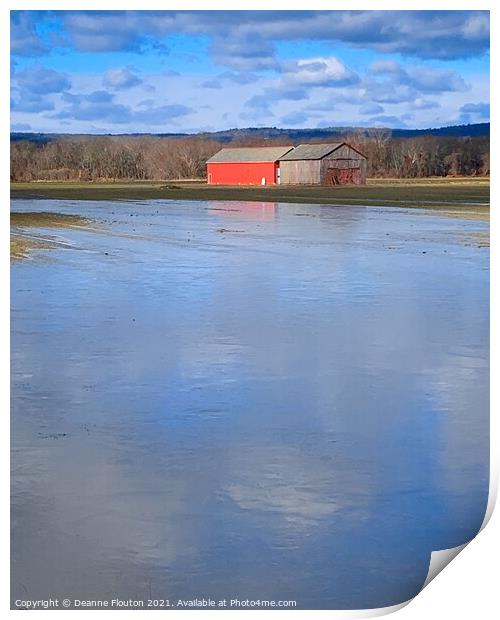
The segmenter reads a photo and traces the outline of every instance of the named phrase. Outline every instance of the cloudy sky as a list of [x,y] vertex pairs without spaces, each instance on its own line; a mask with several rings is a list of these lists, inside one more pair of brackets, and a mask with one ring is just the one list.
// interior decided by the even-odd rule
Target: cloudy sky
[[420,128],[489,121],[489,12],[477,11],[92,11],[12,11],[11,16],[11,122],[13,131],[87,132],[94,133],[158,132],[192,132],[250,126],[319,127],[348,125]]

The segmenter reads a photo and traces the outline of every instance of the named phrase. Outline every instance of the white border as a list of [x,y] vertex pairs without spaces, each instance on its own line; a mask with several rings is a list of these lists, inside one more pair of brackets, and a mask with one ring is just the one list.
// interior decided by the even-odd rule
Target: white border
[[[409,604],[377,610],[355,611],[306,611],[308,616],[328,618],[366,618],[399,610],[398,617],[408,620],[425,618],[430,619],[444,616],[455,618],[467,617],[490,618],[498,607],[497,598],[498,562],[496,552],[499,548],[500,530],[500,517],[493,510],[498,488],[498,447],[500,443],[498,418],[498,382],[491,381],[491,466],[490,497],[485,523],[492,517],[488,526],[460,553],[459,557]],[[72,9],[100,10],[109,9],[191,9],[254,10],[271,8],[275,10],[324,9],[413,10],[463,10],[478,9],[491,10],[492,76],[498,66],[496,38],[498,18],[493,2],[464,2],[459,0],[435,2],[424,0],[402,4],[394,1],[376,3],[362,0],[336,3],[315,0],[307,3],[290,0],[275,0],[270,8],[269,2],[253,1],[241,1],[236,5],[227,1],[220,2],[196,1],[167,3],[163,2],[116,0],[88,0],[84,3],[56,0],[49,3],[6,0],[0,8],[0,38],[2,70],[0,74],[4,77],[3,93],[0,99],[1,139],[1,161],[5,182],[1,186],[2,197],[1,208],[3,244],[2,280],[8,287],[10,258],[8,249],[9,221],[9,83],[5,76],[10,75],[9,10]],[[5,499],[2,520],[3,550],[9,550],[9,425],[8,421],[9,401],[9,298],[7,289],[7,302],[1,305],[0,326],[0,340],[3,349],[2,362],[2,407],[3,441],[1,479]],[[498,206],[493,204],[491,214],[492,249],[491,254],[491,317],[500,315],[497,291],[496,210]],[[1,584],[3,608],[10,614],[15,612],[9,610],[9,553],[4,553]],[[491,327],[491,376],[500,376],[497,358],[498,329],[493,321]],[[109,611],[61,611],[61,618],[77,613],[97,618],[101,613],[108,617]],[[199,619],[204,612],[198,611],[169,612],[169,616]],[[497,142],[497,130],[492,124],[492,171],[496,162]],[[260,611],[260,616],[276,618],[276,614],[305,614],[299,611]],[[248,616],[249,611],[226,611],[224,617]],[[496,80],[492,79],[492,110],[496,110]],[[492,180],[492,197],[495,197],[496,180]],[[134,617],[141,616],[152,612],[135,612]],[[115,614],[126,613],[117,610]]]

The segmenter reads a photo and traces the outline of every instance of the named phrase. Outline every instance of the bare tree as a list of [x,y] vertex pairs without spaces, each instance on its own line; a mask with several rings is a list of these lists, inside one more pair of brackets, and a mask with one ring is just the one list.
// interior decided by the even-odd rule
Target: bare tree
[[[91,181],[121,179],[128,180],[156,180],[204,178],[206,173],[206,160],[220,149],[222,145],[205,134],[180,138],[153,136],[98,136],[66,137],[44,144],[23,141],[11,143],[11,181],[51,180],[70,180]],[[393,138],[387,129],[352,131],[343,138],[368,157],[368,176],[411,178],[431,176],[489,174],[489,137],[463,138],[428,136],[413,138]],[[243,137],[237,134],[230,146],[253,146],[294,144],[294,140],[283,132],[268,139],[252,135]],[[319,138],[317,142],[331,142],[331,138]]]

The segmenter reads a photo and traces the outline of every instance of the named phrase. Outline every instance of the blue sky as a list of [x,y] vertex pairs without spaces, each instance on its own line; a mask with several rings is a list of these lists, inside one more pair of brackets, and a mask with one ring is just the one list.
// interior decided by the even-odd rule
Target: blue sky
[[144,132],[160,133],[209,131],[248,126],[317,127],[352,125],[420,128],[489,121],[489,13],[480,11],[12,11],[11,16],[11,126],[14,131],[109,133]]

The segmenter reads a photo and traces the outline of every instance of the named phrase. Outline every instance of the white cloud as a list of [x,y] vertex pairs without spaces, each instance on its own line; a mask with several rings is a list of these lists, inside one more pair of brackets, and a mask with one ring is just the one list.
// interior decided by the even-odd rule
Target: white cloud
[[[221,78],[224,87],[200,89],[200,85],[208,76],[202,73],[147,72],[129,69],[143,81],[132,89],[108,89],[108,101],[103,93],[103,74],[72,73],[65,75],[72,85],[64,98],[56,92],[50,95],[23,97],[24,103],[12,111],[12,123],[32,125],[34,131],[61,131],[62,122],[67,122],[65,130],[76,132],[94,131],[97,122],[102,131],[153,131],[158,132],[181,131],[193,132],[208,127],[218,130],[234,127],[265,126],[282,126],[283,119],[295,122],[297,127],[369,125],[371,118],[388,117],[396,124],[398,119],[412,128],[437,127],[470,118],[470,122],[479,122],[479,114],[459,111],[465,104],[478,104],[489,100],[487,75],[467,76],[472,89],[466,91],[438,92],[420,92],[416,87],[398,83],[396,72],[389,78],[381,74],[360,75],[360,82],[344,86],[313,86],[294,81],[305,72],[319,73],[311,59],[301,59],[286,66],[277,79],[271,75],[253,74],[253,80]],[[319,71],[326,80],[338,80],[343,74],[342,66],[329,63]],[[20,99],[18,90],[13,92],[13,98],[19,104]],[[71,96],[81,98],[72,107]],[[155,89],[154,99],[148,89]],[[413,120],[405,115],[414,113]],[[407,73],[409,66],[401,65]]]
[[124,89],[133,87],[141,84],[141,79],[136,76],[129,68],[120,68],[118,69],[110,69],[104,74],[103,81],[103,85],[108,88],[115,89]]
[[283,73],[282,84],[286,87],[333,87],[344,86],[354,84],[359,81],[359,77],[336,57],[319,57],[286,62],[282,68]]

